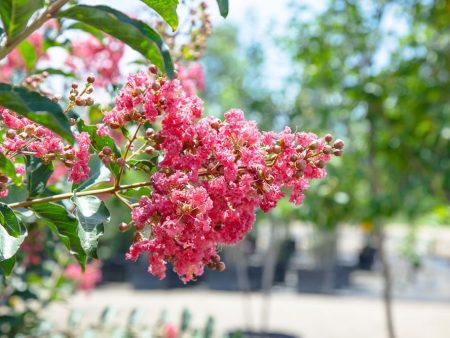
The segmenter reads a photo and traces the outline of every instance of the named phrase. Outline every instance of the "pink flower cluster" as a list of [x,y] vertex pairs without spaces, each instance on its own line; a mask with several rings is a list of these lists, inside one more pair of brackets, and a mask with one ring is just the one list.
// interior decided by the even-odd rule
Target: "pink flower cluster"
[[[19,70],[24,71],[26,70],[26,66],[24,58],[21,54],[18,48],[15,49],[9,53],[5,59],[0,65],[0,82],[10,82],[14,72]],[[42,31],[37,31],[31,35],[27,40],[33,46],[36,53],[37,59],[43,58],[47,57],[47,56],[43,49],[43,44],[44,40]]]
[[86,37],[72,42],[71,51],[65,62],[71,69],[77,72],[80,76],[89,73],[94,73],[96,77],[96,85],[103,87],[118,81],[120,77],[119,63],[123,56],[125,48],[122,42],[109,36],[108,35],[103,42],[88,34]]
[[64,272],[64,276],[69,279],[74,281],[79,289],[85,291],[89,291],[95,288],[95,285],[102,281],[101,263],[98,261],[92,261],[86,265],[85,271],[83,272],[79,264],[71,264],[67,266]]
[[69,179],[74,182],[79,182],[89,177],[89,169],[88,164],[90,155],[89,151],[90,143],[90,138],[88,133],[84,132],[74,134],[78,146],[65,145],[63,139],[48,129],[35,123],[30,120],[15,113],[5,108],[0,107],[0,123],[6,130],[5,136],[0,149],[5,155],[12,159],[18,155],[31,155],[41,159],[48,163],[54,160],[60,160],[69,170]]
[[205,89],[205,79],[203,69],[200,63],[193,63],[186,67],[178,65],[177,69],[178,73],[178,78],[180,81],[184,90],[189,94],[194,94]]
[[242,111],[233,109],[227,112],[223,121],[210,117],[202,118],[202,102],[198,97],[185,91],[179,80],[170,81],[160,77],[155,79],[142,72],[130,76],[127,83],[117,98],[115,108],[104,116],[104,123],[114,128],[125,125],[130,121],[137,121],[140,125],[160,119],[161,129],[157,132],[146,132],[149,147],[159,152],[162,158],[157,171],[151,178],[152,194],[141,198],[138,206],[133,209],[132,214],[135,230],[135,239],[126,258],[136,260],[142,252],[148,252],[150,273],[164,279],[167,263],[172,264],[175,272],[186,282],[203,274],[205,265],[213,269],[222,270],[224,266],[217,254],[217,243],[233,244],[242,239],[250,230],[255,220],[255,209],[260,208],[267,213],[290,189],[290,201],[299,205],[311,179],[323,178],[326,173],[324,168],[331,154],[341,155],[343,144],[340,140],[331,145],[331,134],[322,139],[311,133],[294,133],[288,128],[279,133],[259,131],[255,122],[246,120]]

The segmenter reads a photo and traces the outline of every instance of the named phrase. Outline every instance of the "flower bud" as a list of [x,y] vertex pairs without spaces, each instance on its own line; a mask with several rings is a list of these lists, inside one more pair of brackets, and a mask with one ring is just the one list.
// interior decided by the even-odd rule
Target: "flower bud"
[[344,141],[340,139],[337,139],[334,143],[333,147],[336,149],[343,149],[344,147]]
[[223,272],[225,269],[226,268],[225,263],[221,262],[219,262],[216,264],[216,268],[219,272]]
[[152,83],[152,88],[154,91],[158,91],[159,90],[161,86],[160,86],[159,82],[156,81]]
[[312,150],[316,150],[318,148],[319,144],[319,142],[315,140],[316,141],[312,141],[308,146],[308,149]]
[[334,155],[337,156],[341,156],[343,153],[344,152],[340,149],[335,149],[333,152]]
[[331,154],[333,151],[332,147],[329,145],[325,145],[322,151],[325,154]]
[[158,69],[156,65],[152,64],[149,66],[149,69],[150,73],[155,74],[159,73],[158,72]]
[[116,162],[117,162],[117,163],[120,167],[124,167],[126,164],[126,162],[124,158],[118,158]]
[[110,147],[108,146],[104,146],[102,150],[102,153],[105,155],[111,155],[112,153],[112,151]]
[[70,118],[70,120],[69,121],[71,126],[74,126],[76,124],[76,120],[74,118]]
[[86,100],[80,97],[77,97],[75,100],[75,104],[78,106],[85,106],[86,104]]
[[328,143],[329,143],[333,140],[333,136],[331,134],[327,134],[326,136],[325,134],[324,140]]
[[87,97],[86,101],[86,105],[89,106],[93,105],[94,103],[94,101],[92,97]]
[[4,175],[0,175],[0,183],[7,183],[8,181],[8,177]]
[[281,146],[277,145],[275,145],[272,150],[274,152],[272,153],[279,154],[283,151],[282,150]]
[[111,157],[107,156],[105,156],[102,158],[102,162],[106,165],[107,165],[111,164],[112,160],[111,161]]
[[305,169],[307,164],[305,160],[298,160],[296,163],[296,168],[299,170],[303,170]]
[[147,146],[144,150],[145,153],[149,155],[151,155],[154,151],[155,150],[154,147],[150,146]]
[[147,128],[145,132],[146,136],[146,137],[151,138],[153,135],[154,137],[155,132],[153,128]]
[[8,129],[6,133],[6,137],[10,139],[14,139],[17,134],[15,130],[11,129]]
[[123,222],[119,225],[119,231],[124,232],[130,229],[131,225],[127,223]]
[[91,84],[95,82],[95,76],[92,74],[90,74],[87,78],[87,82]]
[[326,162],[324,160],[320,160],[316,162],[315,165],[317,168],[324,168],[326,166]]

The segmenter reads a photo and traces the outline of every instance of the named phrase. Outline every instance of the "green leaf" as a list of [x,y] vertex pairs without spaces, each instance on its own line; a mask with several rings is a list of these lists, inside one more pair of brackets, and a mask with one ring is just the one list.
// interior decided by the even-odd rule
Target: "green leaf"
[[4,29],[8,37],[9,42],[11,40],[23,31],[32,15],[39,9],[44,6],[44,0],[0,0],[0,16],[2,20]]
[[67,27],[66,29],[69,30],[69,29],[80,30],[84,31],[92,35],[100,41],[103,41],[104,37],[104,35],[102,32],[102,31],[87,24],[85,24],[81,22],[75,22]]
[[[77,124],[78,130],[81,132],[87,132],[90,136],[91,141],[91,145],[98,153],[106,146],[112,149],[113,153],[117,158],[121,157],[121,154],[113,139],[109,136],[99,136],[97,133],[97,127],[92,125],[86,125],[82,119],[78,119]],[[116,178],[118,176],[120,171],[120,167],[114,162],[107,166]]]
[[9,276],[11,273],[14,267],[16,261],[16,257],[15,255],[10,258],[2,261],[0,261],[0,268],[5,276]]
[[15,87],[4,83],[0,83],[0,102],[1,106],[12,110],[17,113],[26,117],[29,119],[46,127],[58,134],[73,144],[73,136],[70,129],[70,125],[69,121],[58,104],[43,96],[36,92],[30,91],[23,87]]
[[220,13],[222,17],[226,18],[229,12],[229,1],[227,0],[217,0],[218,5],[219,7]]
[[36,63],[38,58],[36,50],[32,43],[26,40],[23,40],[17,47],[20,53],[24,60],[26,68],[29,71],[33,69]]
[[108,169],[103,163],[97,155],[92,155],[89,161],[89,166],[90,170],[88,179],[78,184],[74,183],[72,187],[72,191],[79,191],[84,190],[95,187],[95,186],[104,182],[110,182],[111,173]]
[[0,173],[2,173],[11,178],[13,182],[18,186],[21,182],[21,177],[16,174],[15,166],[14,165],[4,154],[0,152]]
[[33,197],[43,193],[45,191],[48,179],[49,179],[53,172],[53,167],[52,163],[46,164],[40,159],[32,156],[26,156],[26,168],[27,178],[29,197]]
[[9,275],[15,263],[15,255],[27,235],[26,228],[22,226],[13,211],[5,203],[0,203],[0,267],[5,275]]
[[78,220],[66,210],[66,208],[61,205],[54,203],[46,203],[44,204],[36,204],[31,207],[36,213],[38,217],[42,219],[59,238],[66,247],[72,253],[83,268],[84,269],[86,262],[86,254],[84,250],[79,237],[78,236]]
[[97,249],[99,238],[104,234],[104,224],[110,221],[110,214],[103,201],[95,196],[83,196],[75,199],[74,201],[77,208],[76,211],[76,215],[79,221],[79,225],[78,234],[83,248],[89,257],[97,258]]
[[169,77],[173,78],[174,72],[174,68],[167,45],[163,41],[159,34],[146,24],[144,22],[130,18],[121,12],[106,6],[98,6],[76,5],[58,14],[59,18],[67,18],[79,21],[105,32],[122,41],[140,53],[155,64],[160,68],[165,70]]
[[178,4],[179,0],[140,0],[156,11],[171,27],[175,31],[178,26],[178,16],[176,11]]

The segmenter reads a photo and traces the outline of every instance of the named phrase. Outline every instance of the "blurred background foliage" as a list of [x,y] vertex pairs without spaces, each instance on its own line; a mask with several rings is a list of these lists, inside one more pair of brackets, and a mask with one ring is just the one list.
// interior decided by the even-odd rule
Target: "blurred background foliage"
[[[223,111],[232,107],[240,107],[260,123],[263,129],[278,128],[281,120],[291,127],[315,132],[322,135],[328,132],[346,141],[346,150],[343,159],[333,160],[329,168],[329,177],[308,192],[303,207],[290,210],[295,215],[326,229],[333,229],[343,222],[371,224],[376,218],[388,223],[394,221],[448,223],[450,190],[450,106],[449,95],[450,77],[449,28],[450,2],[445,0],[429,1],[376,1],[337,0],[328,2],[324,10],[311,15],[313,11],[300,2],[291,2],[290,7],[291,17],[281,35],[277,39],[278,50],[287,52],[291,63],[277,66],[267,62],[268,51],[261,45],[250,43],[243,49],[239,39],[239,32],[236,27],[226,26],[216,29],[203,60],[208,85],[204,96],[213,112]],[[289,77],[274,89],[270,82],[272,74],[277,71],[276,67],[289,67]],[[288,213],[288,206],[281,206]]]

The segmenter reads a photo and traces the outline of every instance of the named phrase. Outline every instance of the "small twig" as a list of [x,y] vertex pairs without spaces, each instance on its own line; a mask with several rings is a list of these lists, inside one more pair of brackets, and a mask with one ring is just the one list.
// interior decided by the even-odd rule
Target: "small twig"
[[69,2],[69,0],[57,0],[48,6],[48,7],[42,14],[21,33],[11,40],[7,40],[4,46],[0,50],[0,60],[7,56],[18,44],[24,40],[34,32],[39,29],[42,25],[50,19],[54,17],[65,4]]
[[[102,189],[90,190],[86,190],[75,193],[78,197],[90,195],[113,194],[119,191],[148,186],[150,186],[152,182],[140,182],[131,184],[116,186],[111,187]],[[35,204],[55,202],[63,200],[72,198],[74,193],[70,192],[46,197],[30,199],[25,201],[8,204],[9,208],[22,208],[31,206]]]

